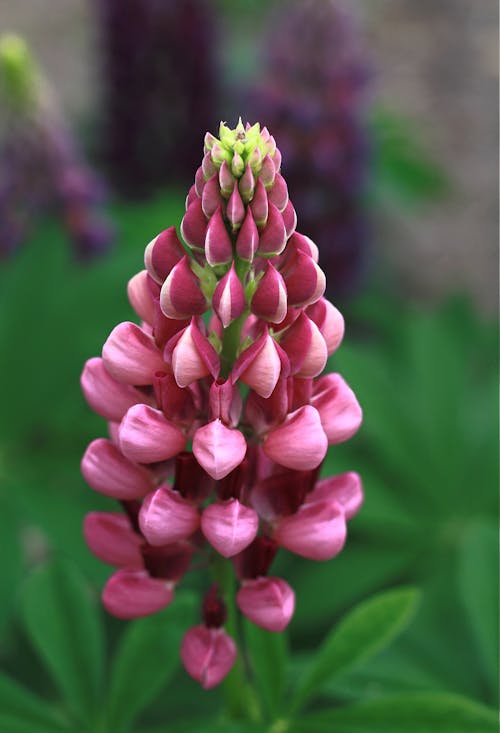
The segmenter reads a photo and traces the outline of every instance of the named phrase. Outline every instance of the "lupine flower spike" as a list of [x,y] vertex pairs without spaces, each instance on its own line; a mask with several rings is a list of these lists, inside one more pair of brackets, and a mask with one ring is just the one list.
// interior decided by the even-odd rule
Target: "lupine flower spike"
[[[180,228],[185,245],[172,227],[157,235],[145,248],[145,269],[130,280],[128,292],[141,324],[121,323],[110,334],[99,357],[87,361],[80,382],[89,405],[109,421],[110,439],[98,438],[89,445],[82,461],[83,476],[94,490],[118,500],[124,513],[92,513],[85,519],[85,538],[93,553],[116,568],[102,591],[106,610],[123,619],[151,614],[170,604],[195,555],[212,568],[199,625],[186,632],[180,655],[188,673],[207,689],[219,683],[230,670],[237,656],[236,643],[226,625],[226,605],[236,606],[253,623],[272,632],[284,631],[293,616],[296,596],[287,581],[268,572],[279,547],[313,560],[329,560],[340,552],[346,539],[346,523],[362,505],[361,481],[355,472],[321,479],[317,478],[328,447],[350,438],[361,424],[361,409],[352,390],[338,373],[319,376],[342,339],[345,324],[339,311],[323,297],[325,278],[317,263],[317,247],[307,236],[296,231],[296,218],[280,168],[281,157],[272,134],[258,124],[244,126],[240,121],[234,130],[221,123],[218,139],[207,132],[203,160],[197,171]],[[216,575],[222,563],[232,563],[240,587],[232,599]]]
[[52,91],[36,66],[26,45],[21,38],[9,34],[0,38],[0,103],[2,107],[2,128],[0,132],[0,257],[10,255],[25,242],[41,214],[51,211],[60,219],[68,235],[77,259],[87,260],[106,251],[112,244],[114,236],[112,227],[100,210],[104,195],[104,185],[85,162],[71,133],[58,111]]

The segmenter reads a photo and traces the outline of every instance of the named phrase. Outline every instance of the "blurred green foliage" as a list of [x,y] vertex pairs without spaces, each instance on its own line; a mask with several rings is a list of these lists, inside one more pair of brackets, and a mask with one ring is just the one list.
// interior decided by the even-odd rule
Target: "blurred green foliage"
[[[297,613],[290,627],[292,656],[285,641],[248,628],[252,643],[251,664],[267,720],[279,721],[269,731],[389,731],[475,733],[494,731],[491,714],[483,704],[495,705],[497,686],[497,445],[497,324],[484,322],[466,301],[458,297],[435,309],[394,301],[389,293],[373,292],[348,308],[346,341],[331,361],[356,391],[366,415],[363,428],[355,439],[330,451],[323,473],[361,472],[367,500],[361,513],[352,521],[346,550],[332,562],[315,564],[281,553],[275,566],[297,590]],[[80,525],[87,509],[114,508],[113,502],[89,490],[79,475],[79,462],[88,441],[106,432],[104,421],[90,412],[80,393],[78,381],[84,360],[99,353],[107,334],[118,321],[134,318],[126,298],[126,282],[141,266],[144,245],[160,230],[181,220],[184,198],[171,190],[149,203],[134,206],[116,205],[114,213],[121,231],[116,253],[85,268],[72,262],[56,224],[48,221],[35,240],[0,270],[0,333],[2,386],[0,420],[0,531],[4,560],[0,597],[0,654],[8,677],[0,678],[0,708],[7,721],[0,728],[17,733],[69,730],[131,730],[155,733],[187,729],[164,723],[192,715],[194,704],[203,719],[189,723],[189,731],[206,730],[202,722],[221,708],[221,692],[203,693],[177,666],[178,637],[193,611],[189,589],[180,592],[180,604],[153,618],[127,625],[102,616],[95,597],[110,570],[92,557],[83,544]],[[388,591],[367,604],[397,599],[394,620],[385,607],[375,628],[359,631],[364,604],[328,636],[330,628],[354,604],[379,591]],[[312,688],[317,696],[299,724],[278,728],[292,689],[298,682],[306,698]],[[393,586],[410,583],[421,588],[422,599],[414,621],[386,650],[380,648],[402,630],[413,603]],[[356,658],[355,639],[362,638],[363,664],[335,677],[333,670],[347,657]],[[264,730],[259,724],[237,727],[220,721],[209,730]],[[14,723],[21,709],[28,724]],[[56,563],[38,567],[49,557],[57,558]]]

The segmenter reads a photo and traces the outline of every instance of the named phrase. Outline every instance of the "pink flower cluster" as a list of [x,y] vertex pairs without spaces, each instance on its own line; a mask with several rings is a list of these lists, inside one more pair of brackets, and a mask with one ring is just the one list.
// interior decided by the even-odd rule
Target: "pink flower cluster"
[[[241,612],[254,623],[270,631],[283,631],[294,613],[294,592],[285,580],[267,574],[278,546],[313,560],[329,560],[342,550],[346,536],[346,521],[361,507],[362,491],[359,476],[353,472],[319,480],[319,471],[328,447],[346,440],[357,431],[363,414],[353,392],[338,373],[319,376],[343,337],[344,321],[338,310],[323,297],[325,282],[313,241],[296,231],[296,218],[280,168],[281,155],[267,128],[239,124],[233,131],[221,124],[220,139],[206,133],[204,158],[188,196],[181,228],[184,246],[172,226],[155,237],[145,249],[145,269],[129,280],[128,298],[142,323],[119,323],[105,342],[101,357],[86,362],[80,381],[89,406],[109,421],[109,439],[99,438],[89,445],[82,461],[82,473],[92,489],[120,501],[125,513],[89,513],[83,531],[90,549],[103,561],[118,568],[105,585],[102,602],[111,614],[128,619],[154,613],[172,602],[176,586],[189,568],[194,555],[210,560],[216,555],[231,559],[239,582],[236,603]],[[228,673],[236,657],[236,645],[224,629],[224,599],[217,587],[209,588],[203,607],[203,623],[186,633],[180,654],[188,672],[206,688],[216,685]]]

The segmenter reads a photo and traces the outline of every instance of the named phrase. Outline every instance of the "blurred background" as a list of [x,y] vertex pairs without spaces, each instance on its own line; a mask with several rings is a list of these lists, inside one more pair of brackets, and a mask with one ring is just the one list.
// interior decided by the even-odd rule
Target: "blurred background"
[[[0,47],[0,367],[3,388],[0,415],[0,540],[4,550],[0,591],[0,665],[11,678],[49,701],[71,693],[43,670],[52,656],[36,629],[37,571],[48,558],[58,558],[72,568],[94,603],[109,570],[87,552],[80,532],[84,512],[113,505],[84,485],[78,463],[89,440],[105,433],[105,423],[86,407],[77,382],[85,359],[98,354],[112,326],[133,316],[126,297],[126,281],[142,267],[143,248],[158,231],[181,221],[186,194],[202,155],[202,136],[207,129],[216,132],[220,119],[234,125],[238,117],[267,124],[283,154],[283,170],[298,217],[298,229],[316,240],[329,285],[328,295],[346,316],[346,341],[331,361],[356,391],[365,412],[365,425],[353,440],[330,450],[323,473],[357,470],[364,477],[366,507],[352,523],[346,550],[329,564],[315,564],[283,555],[275,564],[297,591],[297,612],[290,629],[295,676],[338,615],[375,591],[410,582],[422,588],[423,602],[411,628],[364,672],[353,674],[331,692],[336,699],[411,689],[452,691],[494,706],[497,693],[498,324],[497,51],[498,8],[492,0],[419,0],[281,0],[264,4],[251,0],[43,0],[23,4],[0,0],[0,29],[23,37],[2,36]],[[219,706],[218,691],[207,697],[174,666],[167,685],[152,692],[146,712],[137,711],[137,731],[197,706],[208,710]],[[126,626],[98,612],[104,630],[109,661]]]

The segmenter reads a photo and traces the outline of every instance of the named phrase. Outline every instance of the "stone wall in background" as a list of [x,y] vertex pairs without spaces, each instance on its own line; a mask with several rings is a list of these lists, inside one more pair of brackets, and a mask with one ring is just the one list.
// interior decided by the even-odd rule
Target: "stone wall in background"
[[[446,200],[411,213],[392,210],[379,215],[377,239],[387,261],[407,291],[419,298],[439,297],[443,293],[466,288],[484,309],[494,310],[497,300],[498,266],[498,245],[497,42],[498,10],[496,0],[356,0],[366,18],[369,38],[379,72],[378,95],[382,103],[399,114],[413,119],[426,148],[447,172],[451,181],[452,191]],[[25,35],[61,96],[67,113],[77,120],[90,120],[96,100],[92,60],[95,50],[89,19],[92,0],[0,0],[1,28]]]

